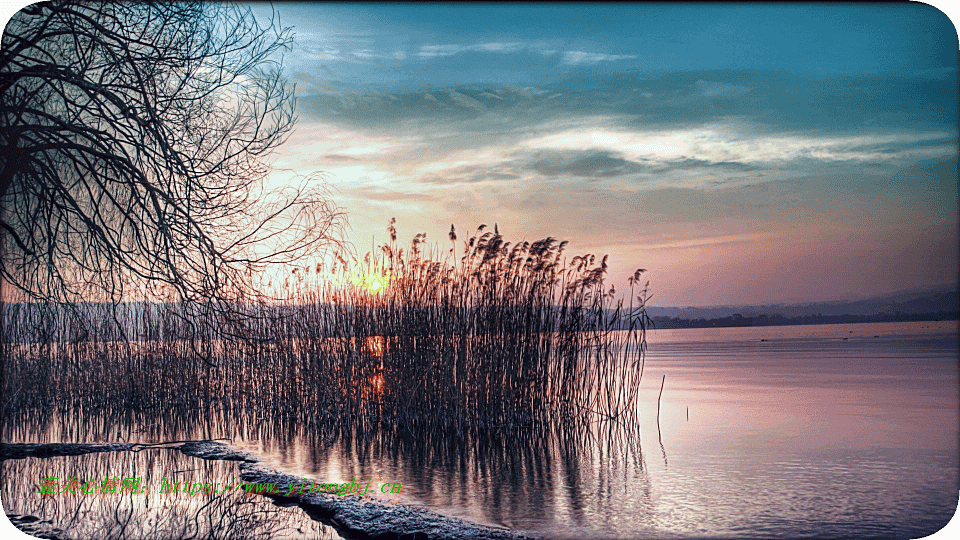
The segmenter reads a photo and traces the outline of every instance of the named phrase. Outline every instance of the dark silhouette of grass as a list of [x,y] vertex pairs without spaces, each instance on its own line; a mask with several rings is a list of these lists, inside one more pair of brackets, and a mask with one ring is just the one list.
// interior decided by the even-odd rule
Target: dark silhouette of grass
[[635,416],[646,342],[646,286],[638,291],[641,269],[632,276],[626,301],[604,285],[607,259],[587,255],[565,260],[565,243],[552,238],[512,244],[483,225],[463,245],[461,257],[456,258],[456,231],[450,227],[451,250],[425,249],[425,234],[416,235],[408,249],[397,249],[395,226],[390,222],[391,241],[357,262],[340,258],[327,268],[322,264],[292,269],[276,303],[239,303],[246,319],[197,323],[209,311],[192,304],[133,303],[66,307],[49,304],[3,303],[3,401],[5,417],[28,408],[74,407],[161,411],[171,406],[255,412],[270,418],[307,411],[316,418],[353,422],[374,420],[404,426],[445,426],[454,428],[570,424]]

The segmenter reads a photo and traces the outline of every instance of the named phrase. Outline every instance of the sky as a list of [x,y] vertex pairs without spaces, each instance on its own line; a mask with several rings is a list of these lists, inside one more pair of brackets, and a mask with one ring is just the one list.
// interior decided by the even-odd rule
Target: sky
[[[568,254],[610,254],[609,281],[621,288],[636,268],[646,268],[655,306],[737,305],[853,299],[958,282],[958,219],[957,34],[948,16],[927,5],[627,4],[590,5],[282,4],[275,7],[283,24],[294,26],[295,44],[284,60],[284,69],[297,86],[299,125],[275,157],[275,181],[284,182],[285,168],[300,173],[323,171],[350,219],[350,237],[361,255],[387,238],[387,222],[395,216],[401,241],[425,231],[428,240],[448,249],[447,233],[454,224],[462,241],[480,224],[496,225],[509,242],[552,237],[569,240]],[[258,16],[269,14],[269,5],[254,5]]]
[[462,241],[481,224],[494,226],[511,242],[552,237],[569,241],[567,255],[609,254],[609,280],[621,290],[636,268],[646,268],[655,306],[738,305],[856,299],[897,291],[956,285],[958,278],[958,219],[957,33],[948,16],[925,4],[520,4],[367,4],[255,3],[252,11],[264,19],[275,9],[283,25],[293,27],[295,42],[284,58],[284,73],[296,84],[298,125],[273,157],[273,184],[291,182],[291,175],[323,172],[350,221],[349,237],[360,256],[388,238],[387,223],[395,216],[400,238],[408,244],[418,232],[445,250],[451,223]]

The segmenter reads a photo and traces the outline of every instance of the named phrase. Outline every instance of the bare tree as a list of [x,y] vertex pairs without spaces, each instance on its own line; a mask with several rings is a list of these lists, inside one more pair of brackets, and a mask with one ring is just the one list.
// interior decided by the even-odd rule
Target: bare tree
[[171,298],[186,303],[224,304],[251,292],[251,278],[272,264],[291,262],[339,241],[344,216],[313,177],[302,180],[299,185],[270,190],[265,182],[271,170],[268,159],[295,123],[293,89],[281,73],[281,53],[290,48],[291,35],[275,17],[267,24],[258,23],[250,11],[230,4],[54,1],[31,5],[16,14],[3,32],[0,65],[0,280],[30,297],[46,301],[117,300],[130,296]]

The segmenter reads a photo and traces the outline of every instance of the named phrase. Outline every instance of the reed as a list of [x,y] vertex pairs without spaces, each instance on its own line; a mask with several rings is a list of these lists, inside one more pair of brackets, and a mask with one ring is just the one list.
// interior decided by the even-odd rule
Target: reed
[[646,345],[646,286],[640,288],[640,269],[631,278],[626,299],[604,285],[608,257],[578,256],[565,260],[566,243],[549,238],[533,242],[508,243],[499,232],[480,227],[463,245],[456,259],[456,231],[450,228],[451,249],[426,248],[425,235],[417,235],[406,250],[398,247],[392,221],[391,239],[361,260],[343,258],[290,270],[274,302],[238,302],[230,311],[244,316],[230,321],[211,319],[221,312],[199,304],[130,302],[117,305],[87,304],[76,306],[8,302],[2,305],[4,370],[4,415],[29,407],[122,407],[137,410],[160,410],[171,407],[258,410],[272,417],[302,410],[329,420],[373,420],[408,426],[435,425],[482,428],[612,420],[635,414]]

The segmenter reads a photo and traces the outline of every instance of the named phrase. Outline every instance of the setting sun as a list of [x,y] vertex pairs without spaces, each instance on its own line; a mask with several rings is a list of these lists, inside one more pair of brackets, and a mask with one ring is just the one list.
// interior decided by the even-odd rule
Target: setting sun
[[377,294],[383,291],[389,282],[390,276],[386,273],[373,272],[365,275],[358,273],[353,274],[350,278],[350,282],[357,287],[363,289],[372,294]]
[[372,293],[376,293],[380,291],[384,288],[385,284],[381,278],[377,277],[374,277],[366,282],[366,288]]

